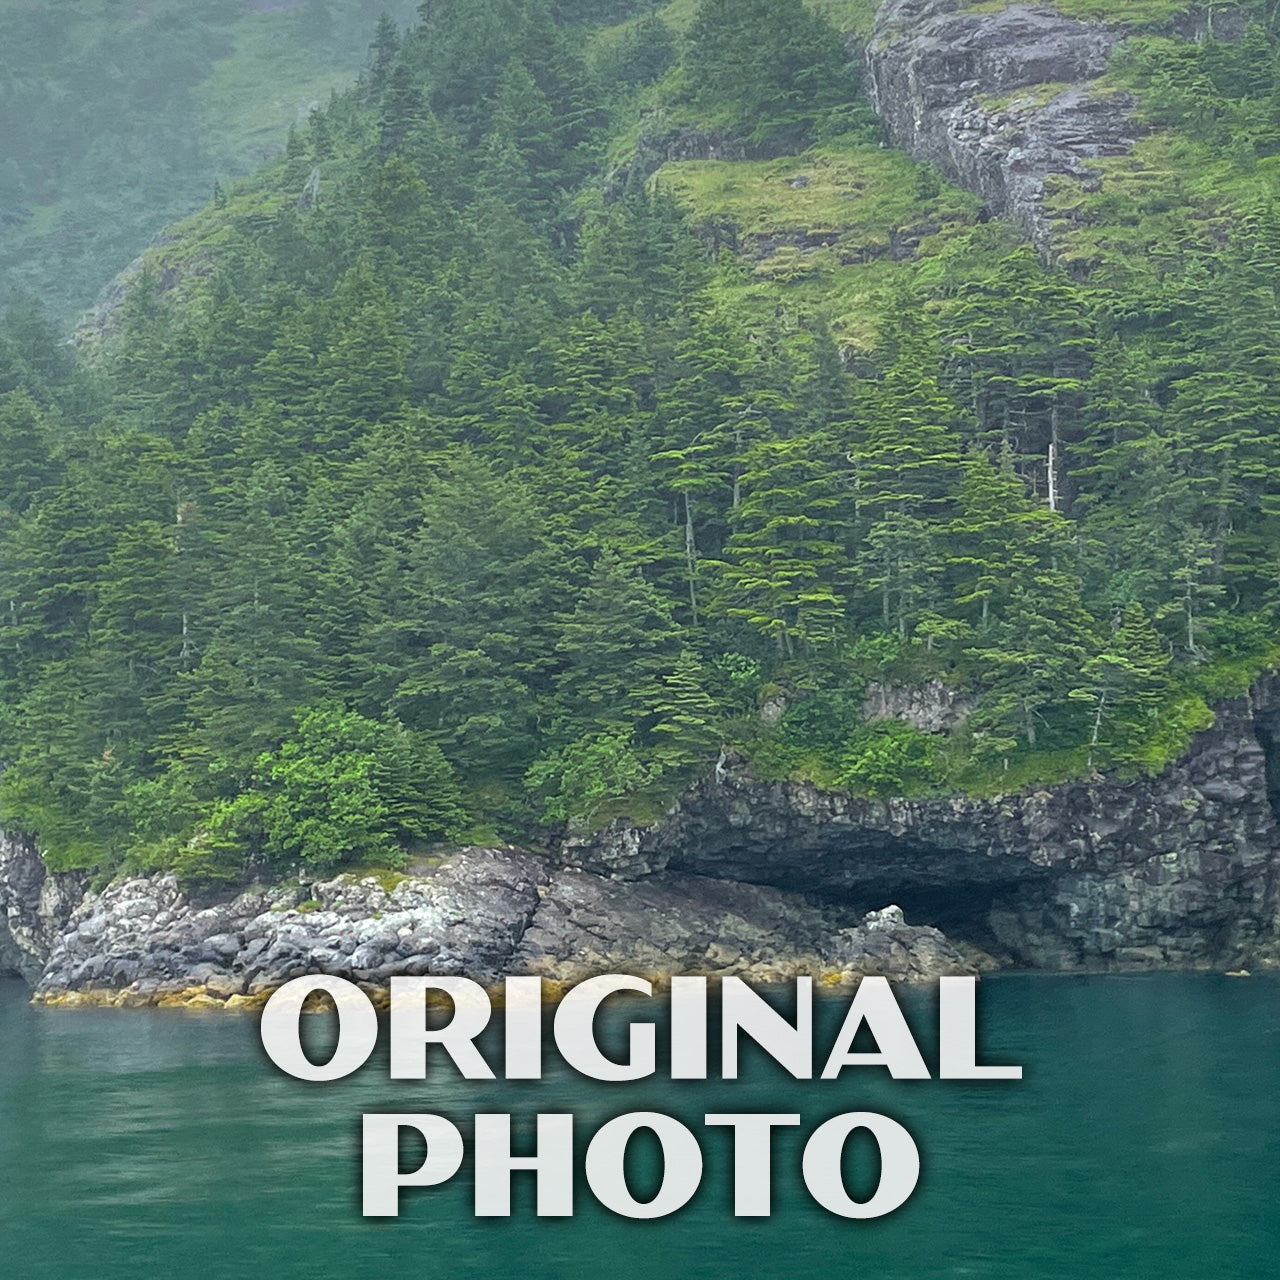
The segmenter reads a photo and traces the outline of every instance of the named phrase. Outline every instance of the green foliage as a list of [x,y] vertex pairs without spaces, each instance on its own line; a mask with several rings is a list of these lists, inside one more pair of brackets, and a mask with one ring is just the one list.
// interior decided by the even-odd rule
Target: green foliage
[[930,736],[901,721],[885,720],[867,725],[856,731],[842,744],[835,781],[840,786],[856,793],[880,797],[907,795],[928,787],[936,781],[935,744]]
[[731,515],[732,533],[725,547],[726,560],[721,571],[723,586],[715,605],[730,618],[739,619],[774,641],[787,659],[808,648],[832,644],[843,632],[845,608],[841,592],[845,570],[841,474],[834,442],[823,433],[784,440],[761,439],[742,451],[741,496]]
[[217,858],[228,847],[238,847],[275,870],[300,865],[323,871],[371,858],[396,866],[404,846],[448,837],[466,820],[459,791],[449,765],[437,747],[413,736],[399,724],[372,721],[354,712],[322,706],[303,715],[279,748],[258,758],[247,790],[215,807],[209,821],[209,847]]
[[1161,712],[1167,709],[1172,684],[1169,673],[1171,657],[1158,632],[1140,604],[1131,600],[1113,633],[1111,643],[1085,661],[1081,674],[1085,682],[1067,696],[1088,703],[1094,716],[1090,740],[1090,764],[1099,753],[1121,767],[1142,763],[1150,759],[1150,749],[1142,750],[1154,735]]
[[578,738],[535,762],[525,779],[530,792],[542,799],[542,821],[549,823],[567,823],[576,827],[589,827],[609,803],[627,798],[654,780],[653,768],[645,764],[636,748],[633,733],[629,728],[613,728]]
[[609,43],[596,53],[594,65],[597,76],[609,94],[625,95],[657,83],[674,65],[678,56],[677,44],[669,26],[656,14],[650,14],[627,27],[618,39]]
[[[407,850],[470,828],[494,839],[654,814],[727,747],[745,750],[758,771],[881,796],[959,789],[991,793],[1094,771],[1157,770],[1270,663],[1280,602],[1280,206],[1273,192],[1271,35],[1260,27],[1233,48],[1167,38],[1134,41],[1114,77],[1141,94],[1156,128],[1128,159],[1101,160],[1101,191],[1059,185],[1069,272],[1044,263],[934,172],[844,130],[857,90],[830,20],[866,26],[867,5],[779,0],[598,6],[598,39],[588,5],[531,0],[433,0],[411,32],[382,23],[361,82],[294,130],[278,162],[218,198],[146,255],[92,360],[74,360],[34,305],[18,302],[0,328],[0,822],[36,831],[56,867],[175,869],[189,882],[231,883],[257,873],[398,865]],[[667,163],[649,185],[621,142],[644,109],[643,131],[692,122],[766,149],[775,160]],[[961,688],[974,710],[948,735],[864,718],[868,683]],[[310,3],[293,15],[320,39],[337,8]]]
[[[1055,0],[1054,7],[1064,14],[1084,20],[1100,21],[1138,27],[1164,23],[1197,6],[1190,0],[1126,0],[1120,8],[1109,0]],[[975,0],[968,8],[987,11],[1004,9],[1015,0]]]
[[716,701],[708,691],[708,676],[695,652],[684,648],[670,673],[664,677],[664,690],[653,735],[659,743],[655,753],[667,770],[678,773],[707,765],[720,741],[717,725],[721,713]]
[[714,109],[730,128],[757,141],[786,139],[794,144],[810,136],[824,114],[841,103],[857,100],[858,86],[835,28],[799,0],[703,0],[688,33],[683,67],[688,94],[695,106]]

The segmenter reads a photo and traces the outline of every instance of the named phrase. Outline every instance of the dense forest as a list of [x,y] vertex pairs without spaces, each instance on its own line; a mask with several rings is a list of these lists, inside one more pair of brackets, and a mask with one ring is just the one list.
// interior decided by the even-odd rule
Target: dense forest
[[[189,881],[396,860],[439,839],[524,839],[656,812],[730,749],[767,777],[799,777],[873,796],[998,791],[1095,772],[1158,770],[1277,654],[1280,548],[1280,71],[1268,4],[1242,41],[1134,34],[1109,74],[1139,96],[1152,131],[1097,189],[1056,192],[1070,227],[1049,264],[935,171],[884,149],[862,95],[858,58],[832,21],[862,23],[871,7],[777,0],[425,0],[411,29],[380,23],[360,82],[291,132],[281,160],[218,196],[151,255],[101,339],[75,359],[28,304],[10,313],[0,343],[0,821],[37,833],[53,866],[175,868]],[[960,691],[973,711],[947,734],[865,716],[867,686],[934,680]],[[656,132],[698,126],[739,144],[741,159],[640,162]]]

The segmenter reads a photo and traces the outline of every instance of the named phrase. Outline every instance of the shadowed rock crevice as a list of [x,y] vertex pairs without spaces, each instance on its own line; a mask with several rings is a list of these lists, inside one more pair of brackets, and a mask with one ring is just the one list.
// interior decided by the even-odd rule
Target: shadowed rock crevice
[[48,871],[33,841],[21,836],[0,832],[0,976],[18,976],[32,984],[36,981],[52,948],[84,893],[87,878],[81,873],[53,873]]
[[1280,709],[1257,712],[1255,716],[1255,731],[1264,755],[1266,787],[1271,807],[1280,820]]

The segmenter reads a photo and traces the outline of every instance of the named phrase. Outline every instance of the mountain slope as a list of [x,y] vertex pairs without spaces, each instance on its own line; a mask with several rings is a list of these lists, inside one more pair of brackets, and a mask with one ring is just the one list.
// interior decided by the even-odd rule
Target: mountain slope
[[[801,0],[709,0],[652,14],[640,3],[574,10],[533,0],[447,0],[402,39],[385,39],[363,84],[314,115],[278,162],[221,196],[145,257],[105,339],[75,372],[40,364],[38,344],[11,336],[1,404],[0,644],[0,816],[38,835],[56,866],[174,868],[194,882],[403,859],[407,851],[463,834],[541,839],[660,814],[690,782],[736,751],[763,777],[810,781],[868,797],[1002,794],[1039,781],[1158,772],[1275,657],[1280,322],[1273,279],[1280,229],[1269,179],[1276,42],[1260,17],[1237,41],[1138,36],[1108,66],[1174,164],[1152,177],[1135,218],[1104,176],[1082,173],[1047,199],[1081,204],[1035,253],[1017,227],[930,167],[883,148],[844,35]],[[1188,165],[1207,157],[1234,176],[1187,221]],[[904,690],[941,689],[955,714],[916,715]],[[838,11],[870,34],[866,7]]]
[[205,202],[215,182],[247,173],[279,152],[289,129],[351,82],[362,63],[381,11],[407,22],[416,7],[408,0],[338,4],[331,0],[154,0],[132,5],[74,0],[7,0],[0,13],[0,304],[16,292],[34,295],[63,323],[89,304],[115,273],[169,223]]

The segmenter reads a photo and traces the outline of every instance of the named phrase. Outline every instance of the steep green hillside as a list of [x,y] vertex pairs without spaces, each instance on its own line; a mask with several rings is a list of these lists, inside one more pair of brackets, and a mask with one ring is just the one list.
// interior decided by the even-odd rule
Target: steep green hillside
[[[0,344],[0,821],[35,829],[59,866],[175,865],[192,880],[377,857],[453,834],[536,838],[540,828],[650,815],[731,747],[763,771],[879,795],[1003,789],[1100,770],[1159,769],[1276,653],[1280,588],[1280,226],[1268,154],[1276,43],[1263,23],[1230,49],[1164,38],[1130,44],[1112,74],[1141,97],[1154,133],[1094,191],[1062,185],[1066,263],[1052,269],[940,174],[880,147],[842,37],[823,14],[865,25],[866,7],[767,0],[551,5],[545,0],[434,0],[403,41],[384,36],[365,81],[296,130],[284,157],[194,215],[152,252],[88,365],[72,368],[25,313],[11,318]],[[933,680],[960,690],[974,710],[947,734],[865,717],[868,684]]]
[[35,296],[63,321],[85,306],[168,223],[206,201],[216,180],[244,174],[279,152],[289,129],[351,82],[362,64],[382,11],[406,22],[414,12],[413,0],[142,0],[8,0],[0,6],[0,300],[19,290]]

